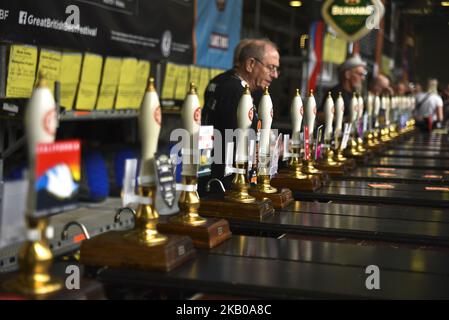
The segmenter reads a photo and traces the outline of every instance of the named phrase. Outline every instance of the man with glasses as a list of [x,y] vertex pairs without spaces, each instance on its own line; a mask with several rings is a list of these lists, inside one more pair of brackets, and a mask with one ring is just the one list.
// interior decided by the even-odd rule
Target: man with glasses
[[[348,115],[349,111],[350,102],[353,94],[353,92],[361,92],[362,88],[363,80],[364,82],[367,73],[366,68],[366,62],[363,61],[357,53],[355,55],[347,59],[344,63],[340,65],[338,69],[339,77],[339,83],[329,91],[332,93],[332,97],[336,99],[340,91],[344,100],[345,105],[345,109],[344,116]],[[325,93],[323,101],[321,105],[321,112],[324,107],[324,102],[327,96]]]
[[[272,42],[268,40],[256,39],[243,39],[237,46],[234,52],[234,67],[231,69],[217,76],[209,82],[205,94],[205,104],[202,113],[202,125],[213,125],[215,129],[220,131],[224,140],[225,134],[225,129],[237,129],[237,109],[239,101],[244,91],[244,87],[248,84],[256,107],[265,87],[270,86],[271,82],[279,76],[279,62],[280,58],[277,46]],[[223,181],[225,187],[229,187],[232,180],[232,175],[223,179],[224,171],[224,164],[214,164],[212,166],[212,172],[211,177],[206,177],[208,180],[212,178],[217,178]],[[253,128],[256,129],[258,120],[256,109],[254,107]],[[199,190],[201,194],[205,182],[200,179],[199,184]],[[222,141],[223,145],[222,153],[223,157],[225,148],[224,141]]]

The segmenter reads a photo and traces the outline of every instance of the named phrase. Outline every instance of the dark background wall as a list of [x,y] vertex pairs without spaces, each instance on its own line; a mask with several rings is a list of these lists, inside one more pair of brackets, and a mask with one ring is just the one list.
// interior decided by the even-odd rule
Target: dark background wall
[[449,25],[447,21],[444,25],[444,23],[432,25],[420,25],[415,29],[417,34],[415,64],[416,68],[417,80],[421,82],[426,81],[427,78],[432,77],[436,77],[440,83],[449,83]]

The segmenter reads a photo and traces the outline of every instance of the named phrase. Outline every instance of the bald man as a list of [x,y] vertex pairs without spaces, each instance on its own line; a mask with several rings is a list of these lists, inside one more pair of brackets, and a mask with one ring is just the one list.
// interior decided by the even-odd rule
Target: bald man
[[388,77],[382,74],[378,74],[378,75],[374,77],[371,81],[369,88],[370,93],[374,95],[378,95],[379,96],[383,94],[388,94],[393,95],[393,91],[391,87],[390,86],[390,81]]

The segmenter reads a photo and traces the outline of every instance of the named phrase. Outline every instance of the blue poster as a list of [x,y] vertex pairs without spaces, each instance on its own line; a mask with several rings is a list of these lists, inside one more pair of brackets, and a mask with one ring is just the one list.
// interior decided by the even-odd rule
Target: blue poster
[[213,68],[228,69],[232,67],[233,51],[240,39],[242,8],[242,0],[197,0],[197,10],[195,34],[196,34],[196,64],[200,66]]

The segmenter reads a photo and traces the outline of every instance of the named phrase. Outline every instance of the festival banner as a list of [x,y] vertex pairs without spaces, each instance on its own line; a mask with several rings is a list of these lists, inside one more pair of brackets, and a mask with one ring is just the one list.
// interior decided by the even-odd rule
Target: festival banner
[[153,0],[149,1],[139,0],[114,1],[94,0],[22,0],[20,1],[4,1],[1,8],[4,13],[4,19],[0,20],[0,39],[18,43],[52,47],[111,56],[133,56],[140,59],[151,60],[161,60],[165,59],[175,62],[189,64],[193,62],[193,53],[192,36],[194,21],[194,0]]
[[213,68],[228,69],[232,67],[233,54],[234,49],[240,40],[240,36],[242,12],[242,0],[197,0],[197,12],[195,32],[196,38],[196,64],[200,66]]

